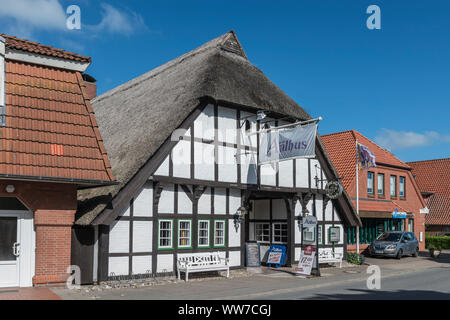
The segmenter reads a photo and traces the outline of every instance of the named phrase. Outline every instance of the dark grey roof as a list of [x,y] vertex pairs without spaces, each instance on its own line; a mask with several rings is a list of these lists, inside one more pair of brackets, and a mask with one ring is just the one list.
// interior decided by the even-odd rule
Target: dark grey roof
[[309,115],[294,101],[274,84],[257,68],[249,62],[234,32],[230,31],[196,49],[173,60],[96,98],[92,103],[99,126],[115,177],[120,183],[119,185],[78,191],[79,207],[75,223],[83,225],[89,224],[105,207],[107,202],[114,197],[152,156],[155,152],[188,115],[199,105],[199,99],[206,96],[236,104],[276,112],[303,120],[310,119]]

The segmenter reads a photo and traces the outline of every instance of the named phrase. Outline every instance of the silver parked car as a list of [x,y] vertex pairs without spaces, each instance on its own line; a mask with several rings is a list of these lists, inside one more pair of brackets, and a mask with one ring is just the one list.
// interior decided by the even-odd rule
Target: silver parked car
[[419,244],[417,239],[414,233],[410,232],[398,231],[389,231],[380,235],[377,239],[373,241],[369,247],[369,252],[371,256],[376,256],[395,257],[398,259],[405,255],[412,255],[415,257],[417,257],[419,253]]

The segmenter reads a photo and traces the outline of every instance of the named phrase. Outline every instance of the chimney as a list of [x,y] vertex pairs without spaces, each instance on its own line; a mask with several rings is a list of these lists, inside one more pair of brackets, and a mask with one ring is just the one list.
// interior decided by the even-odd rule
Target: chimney
[[87,95],[90,100],[94,99],[97,95],[96,79],[89,75],[84,73],[82,76],[84,84],[85,84],[85,90]]

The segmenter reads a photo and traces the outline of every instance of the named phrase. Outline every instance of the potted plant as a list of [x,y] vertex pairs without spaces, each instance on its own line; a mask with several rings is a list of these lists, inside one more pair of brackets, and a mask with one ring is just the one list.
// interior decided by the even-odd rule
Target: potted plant
[[441,246],[438,244],[430,244],[430,246],[428,247],[430,254],[430,256],[433,258],[438,258],[442,250]]

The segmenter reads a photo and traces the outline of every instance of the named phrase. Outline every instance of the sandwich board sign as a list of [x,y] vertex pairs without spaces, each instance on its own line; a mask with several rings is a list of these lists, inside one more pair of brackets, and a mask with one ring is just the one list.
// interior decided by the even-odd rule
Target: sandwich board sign
[[277,268],[285,264],[286,252],[286,248],[285,246],[277,245],[271,245],[269,251],[267,258],[267,264],[268,264],[270,268],[273,263]]
[[316,248],[316,246],[312,245],[307,245],[302,248],[301,254],[298,266],[296,269],[296,276],[305,277],[307,277],[311,275],[311,271],[315,260]]

